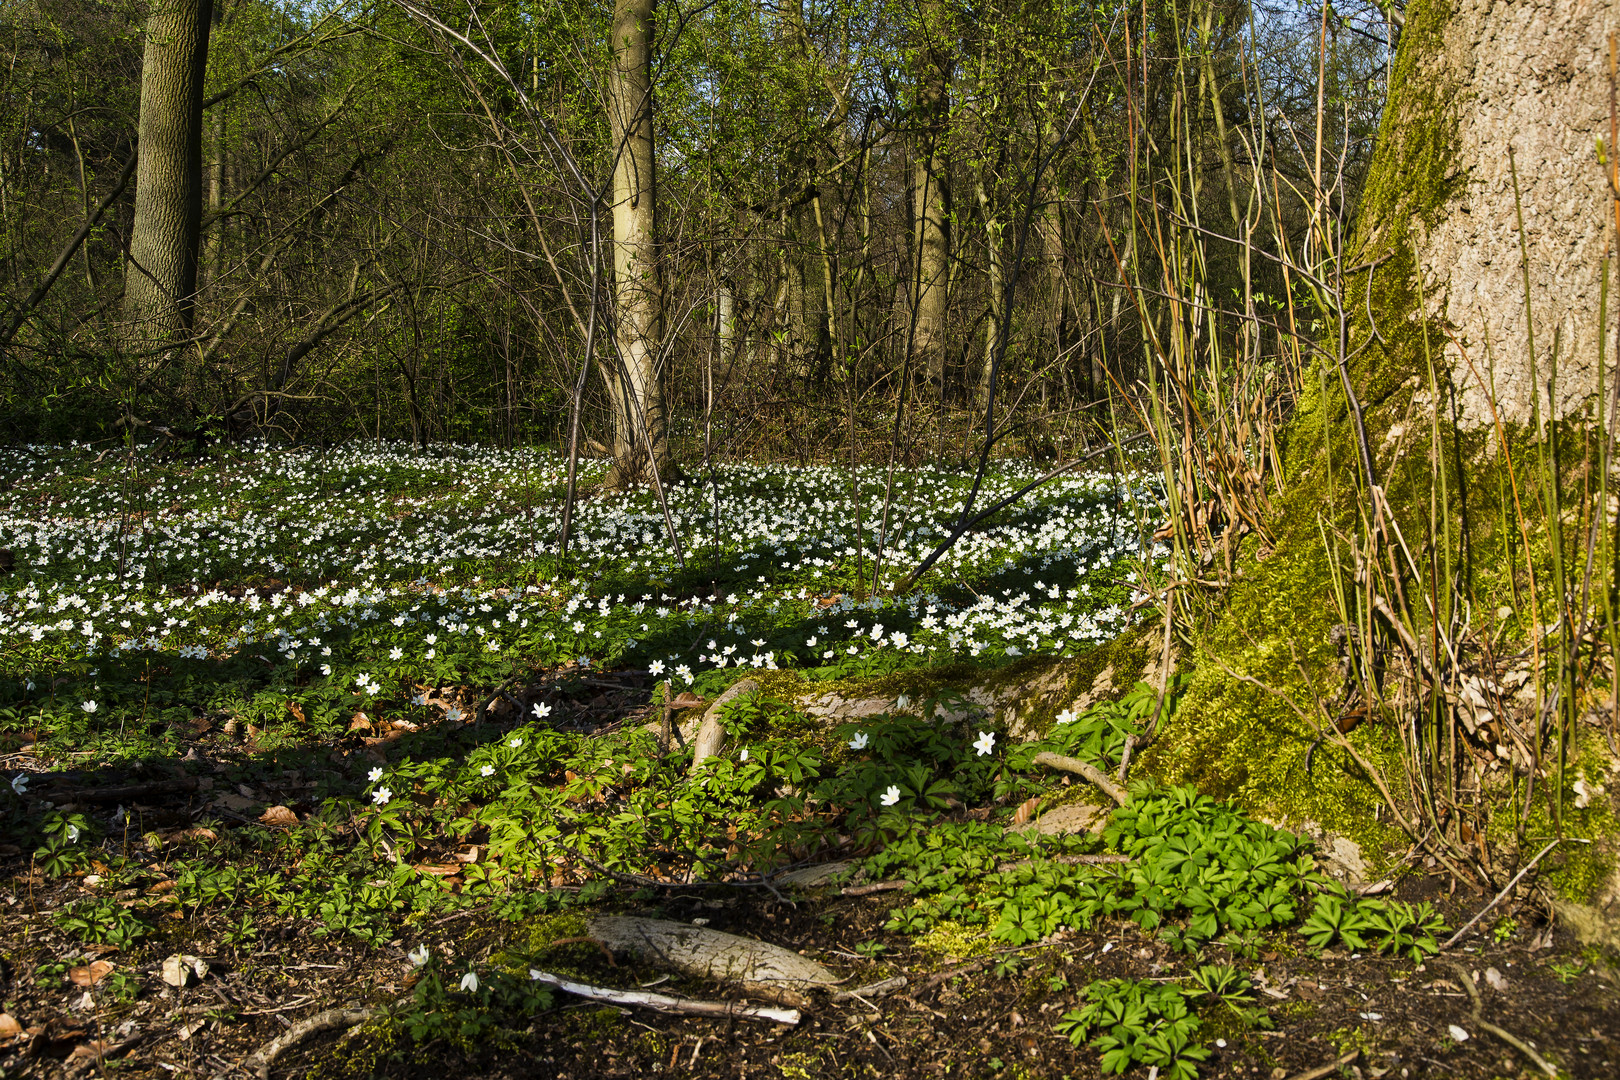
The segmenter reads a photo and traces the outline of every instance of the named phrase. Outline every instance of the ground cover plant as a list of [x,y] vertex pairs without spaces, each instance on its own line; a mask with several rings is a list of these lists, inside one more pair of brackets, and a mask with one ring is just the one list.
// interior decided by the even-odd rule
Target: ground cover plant
[[[1573,1075],[1607,1075],[1617,1014],[1597,975],[1603,957],[1550,950],[1528,912],[1500,918],[1460,976],[1436,958],[1462,904],[1392,866],[1393,889],[1363,893],[1327,875],[1308,839],[1191,790],[1142,781],[1089,831],[1043,832],[1040,815],[1081,793],[1034,759],[1055,752],[1115,771],[1129,735],[1175,717],[1177,683],[1144,683],[1021,732],[959,691],[974,677],[1092,651],[1126,629],[1157,561],[1152,486],[1128,473],[1061,477],[964,540],[906,595],[869,592],[878,550],[890,582],[919,563],[959,512],[967,478],[941,469],[900,472],[886,506],[883,471],[728,466],[669,491],[670,519],[650,492],[585,500],[569,561],[555,552],[563,464],[544,452],[363,444],[325,450],[252,447],[201,459],[100,455],[80,446],[0,450],[6,484],[0,531],[16,567],[0,586],[4,1001],[0,1069],[43,1074],[110,1069],[130,1075],[228,1072],[295,1021],[350,1008],[346,1042],[309,1030],[275,1067],[324,1075],[492,1074],[899,1075],[1291,1074],[1330,1061],[1408,1075],[1491,1075],[1552,1061]],[[610,910],[699,922],[816,954],[856,989],[904,977],[904,987],[811,1004],[795,1029],[581,1006],[531,971],[635,991],[661,976],[602,955],[587,919]],[[696,770],[678,718],[746,675],[760,684],[721,713],[724,751]],[[1535,1041],[1529,1052],[1486,1037],[1462,984],[1488,996],[1497,1024]],[[825,691],[882,696],[860,716],[819,715],[806,703]],[[989,477],[987,501],[1026,483],[1034,469],[1007,463]],[[714,1000],[736,992],[687,974],[660,988]],[[799,890],[786,875],[826,862],[831,883]]]

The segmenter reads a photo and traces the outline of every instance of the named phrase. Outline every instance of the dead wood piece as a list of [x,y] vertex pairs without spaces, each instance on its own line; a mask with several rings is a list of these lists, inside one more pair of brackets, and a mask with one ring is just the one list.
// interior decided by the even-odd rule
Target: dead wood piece
[[773,882],[778,885],[802,889],[811,889],[827,884],[834,878],[848,871],[853,867],[853,862],[841,861],[814,865],[778,874],[773,878]]
[[530,979],[554,986],[572,995],[614,1004],[639,1006],[666,1013],[721,1017],[740,1017],[796,1025],[802,1016],[798,1009],[784,1009],[727,1002],[707,1002],[642,991],[625,991],[572,982],[554,974],[531,969]]
[[854,999],[864,1000],[868,998],[882,996],[905,988],[908,982],[906,976],[895,976],[860,988],[841,990],[834,993],[831,998],[836,1002]]
[[891,891],[897,891],[905,888],[911,883],[901,880],[889,880],[866,884],[846,887],[841,890],[841,894],[847,896],[863,896]]
[[1095,766],[1080,759],[1047,751],[1038,754],[1032,759],[1033,763],[1059,769],[1080,775],[1121,806],[1127,804],[1128,798],[1127,792]]
[[1443,961],[1456,972],[1463,988],[1471,1000],[1471,1014],[1474,1025],[1492,1034],[1524,1054],[1547,1076],[1556,1078],[1559,1074],[1557,1069],[1525,1042],[1503,1028],[1482,1019],[1482,1001],[1469,970],[1457,961],[1447,959]]
[[1352,1064],[1359,1056],[1360,1050],[1351,1050],[1335,1061],[1322,1066],[1299,1073],[1289,1078],[1289,1080],[1320,1080],[1337,1072],[1343,1067]]
[[[370,1020],[376,1012],[374,1008],[340,1007],[325,1010],[296,1023],[291,1028],[244,1059],[240,1066],[242,1070],[254,1072],[262,1080],[268,1080],[271,1066],[280,1055],[306,1038],[328,1030],[350,1028]],[[225,1080],[231,1070],[225,1070],[215,1075],[214,1080]]]
[[724,746],[726,735],[721,722],[721,713],[726,706],[740,697],[758,690],[759,684],[756,679],[746,678],[734,684],[722,693],[707,709],[693,743],[693,759],[689,774],[695,777],[705,761],[718,755]]
[[601,916],[590,920],[587,933],[613,950],[633,954],[689,976],[718,979],[741,985],[746,991],[799,1005],[804,1001],[795,992],[830,986],[841,981],[821,964],[781,946],[684,923],[627,916]]

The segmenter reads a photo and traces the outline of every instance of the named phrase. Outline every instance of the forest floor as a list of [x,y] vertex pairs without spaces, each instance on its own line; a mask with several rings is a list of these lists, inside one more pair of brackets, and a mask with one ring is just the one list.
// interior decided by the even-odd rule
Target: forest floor
[[[1040,750],[1081,758],[1110,772],[1153,701],[1140,685],[1114,700],[1048,706],[1033,731],[943,688],[1093,650],[1129,623],[1130,583],[1153,559],[1131,542],[1132,498],[1111,478],[1075,478],[970,538],[915,595],[855,603],[849,576],[869,573],[880,504],[833,471],[735,468],[720,486],[676,491],[669,521],[647,496],[584,503],[575,566],[565,574],[533,540],[557,493],[558,463],[541,455],[393,450],[278,453],[112,469],[78,449],[11,457],[0,534],[18,563],[0,604],[0,1076],[356,1076],[1033,1077],[1458,1077],[1615,1075],[1620,1065],[1620,1002],[1611,957],[1581,946],[1521,889],[1449,949],[1442,942],[1493,900],[1389,852],[1377,883],[1344,884],[1323,871],[1308,840],[1190,791],[1136,778],[1124,805],[1081,826],[1044,827],[1098,792],[1035,761]],[[645,916],[777,945],[827,967],[834,986],[775,991],[614,953],[590,928],[600,914]],[[961,478],[922,469],[903,477],[890,516],[890,565],[916,565],[952,512]],[[530,972],[603,988],[794,1009],[793,1022],[667,1014],[553,990]],[[720,755],[695,769],[687,735],[721,692],[746,674],[763,684],[723,712]],[[831,717],[803,704],[824,688],[880,700]],[[814,885],[790,885],[792,871],[837,862],[842,871]],[[668,523],[682,533],[686,555],[659,549]]]

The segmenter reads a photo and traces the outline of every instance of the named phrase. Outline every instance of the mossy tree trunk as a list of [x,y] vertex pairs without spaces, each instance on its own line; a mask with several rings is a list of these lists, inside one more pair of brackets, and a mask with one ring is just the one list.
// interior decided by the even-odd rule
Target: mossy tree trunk
[[[1369,842],[1393,822],[1364,765],[1379,771],[1413,823],[1423,824],[1455,860],[1489,827],[1481,786],[1491,752],[1512,741],[1494,720],[1464,734],[1444,704],[1469,674],[1498,605],[1514,604],[1528,626],[1553,622],[1559,589],[1543,593],[1539,615],[1519,592],[1540,575],[1549,549],[1565,546],[1538,516],[1526,452],[1533,419],[1570,418],[1592,404],[1600,358],[1600,285],[1615,213],[1597,143],[1612,144],[1609,32],[1620,21],[1615,0],[1579,4],[1549,0],[1411,0],[1377,145],[1343,253],[1342,331],[1325,334],[1321,367],[1306,377],[1286,437],[1285,487],[1275,505],[1275,545],[1242,565],[1217,612],[1197,631],[1195,676],[1175,726],[1143,760],[1148,769],[1300,824],[1307,820]],[[1396,688],[1401,629],[1407,621],[1412,687]],[[1351,730],[1360,761],[1341,751],[1334,729]],[[1442,639],[1465,643],[1449,660]]]

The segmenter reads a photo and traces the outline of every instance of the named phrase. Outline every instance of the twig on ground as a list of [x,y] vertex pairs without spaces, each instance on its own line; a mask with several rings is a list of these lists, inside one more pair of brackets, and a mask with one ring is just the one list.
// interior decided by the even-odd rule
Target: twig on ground
[[866,1004],[865,998],[878,996],[902,989],[907,985],[907,978],[903,976],[896,976],[859,988],[836,991],[832,996],[832,1000],[836,1002],[856,998]]
[[1345,1066],[1352,1064],[1360,1055],[1360,1050],[1351,1050],[1336,1060],[1325,1065],[1293,1075],[1289,1080],[1320,1080],[1335,1073]]
[[531,969],[530,975],[533,980],[554,986],[573,995],[620,1005],[634,1005],[668,1013],[722,1017],[740,1017],[773,1021],[796,1026],[802,1014],[796,1009],[782,1009],[727,1002],[707,1002],[648,992],[618,990],[573,982],[551,973]]
[[1518,883],[1559,841],[1556,837],[1536,854],[1489,903],[1453,935],[1440,946],[1442,950],[1449,948],[1459,940],[1503,899],[1507,896]]
[[879,893],[900,890],[905,888],[911,883],[901,880],[889,880],[872,883],[845,887],[841,890],[841,895],[857,897]]
[[1128,800],[1127,792],[1095,766],[1080,759],[1046,751],[1038,754],[1032,759],[1034,764],[1043,765],[1077,774],[1083,777],[1122,807]]
[[[376,1009],[370,1007],[356,1008],[339,1007],[325,1010],[296,1023],[287,1031],[248,1056],[237,1068],[255,1073],[262,1080],[268,1080],[271,1065],[284,1052],[308,1037],[335,1028],[350,1028],[368,1021],[375,1015]],[[214,1080],[224,1080],[230,1070],[225,1070],[215,1075]]]
[[1471,973],[1463,965],[1449,958],[1445,962],[1458,974],[1460,983],[1472,1002],[1471,1019],[1476,1026],[1494,1035],[1526,1055],[1547,1076],[1556,1078],[1559,1074],[1557,1069],[1526,1043],[1502,1028],[1481,1018],[1482,1002]]

